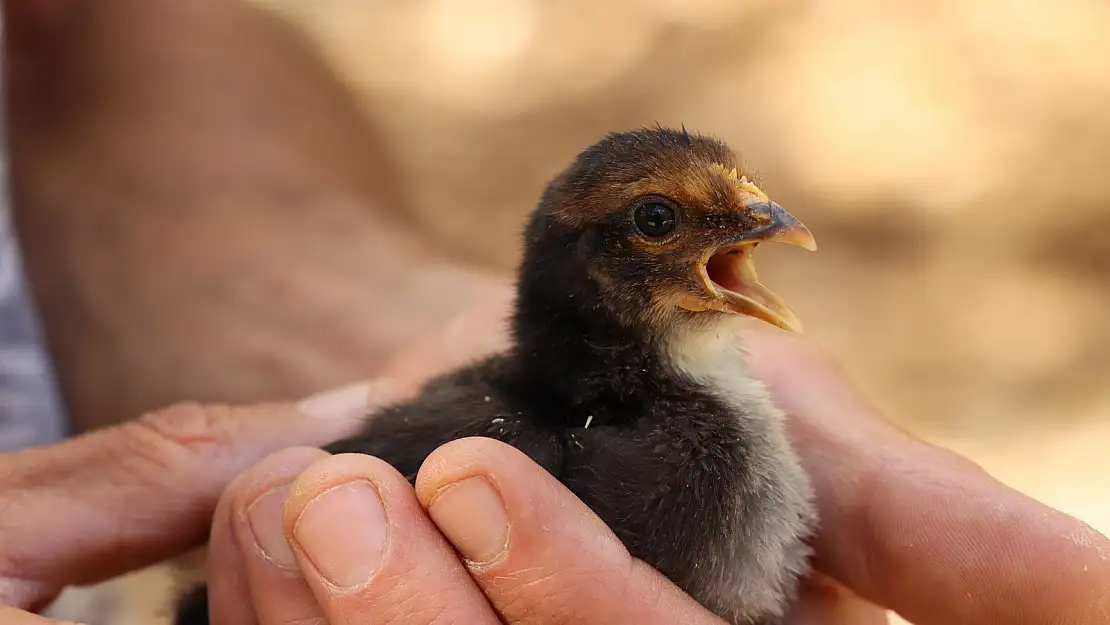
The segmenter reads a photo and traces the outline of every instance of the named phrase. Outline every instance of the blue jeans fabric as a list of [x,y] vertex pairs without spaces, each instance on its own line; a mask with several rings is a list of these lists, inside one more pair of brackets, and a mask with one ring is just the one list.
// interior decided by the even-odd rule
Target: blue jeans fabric
[[48,355],[43,343],[40,325],[32,302],[23,270],[19,245],[11,221],[6,163],[0,162],[0,177],[3,183],[0,195],[0,453],[57,441],[70,433]]

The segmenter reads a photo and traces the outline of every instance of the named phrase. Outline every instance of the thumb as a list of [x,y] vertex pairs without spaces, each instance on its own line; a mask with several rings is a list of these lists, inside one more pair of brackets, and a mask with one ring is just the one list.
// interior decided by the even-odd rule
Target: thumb
[[224,488],[237,474],[274,450],[297,445],[323,445],[351,432],[368,412],[393,396],[390,387],[382,383],[354,385],[298,403],[235,407],[183,404],[61,443],[0,456],[0,594],[0,603],[30,608],[67,585],[93,583],[179,555],[203,542],[210,526],[212,513]]

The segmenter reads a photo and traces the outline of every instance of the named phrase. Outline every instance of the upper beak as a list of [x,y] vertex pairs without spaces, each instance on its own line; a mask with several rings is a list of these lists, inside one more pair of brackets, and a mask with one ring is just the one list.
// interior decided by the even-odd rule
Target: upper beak
[[750,204],[745,207],[748,213],[767,221],[767,225],[752,232],[741,240],[751,242],[781,242],[800,246],[810,251],[814,251],[818,248],[815,239],[807,227],[777,203],[768,201],[763,201]]
[[700,273],[706,289],[726,312],[751,316],[792,332],[803,332],[802,324],[793,311],[781,298],[759,283],[752,260],[752,253],[759,242],[781,242],[796,245],[812,251],[817,247],[814,237],[808,228],[775,202],[761,200],[744,207],[756,222],[765,224],[746,233],[742,237],[707,251]]

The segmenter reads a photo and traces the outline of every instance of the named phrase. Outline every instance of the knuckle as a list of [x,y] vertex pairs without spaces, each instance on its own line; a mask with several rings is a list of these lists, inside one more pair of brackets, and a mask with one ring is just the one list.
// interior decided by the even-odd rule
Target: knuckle
[[380,609],[378,616],[382,622],[396,622],[401,621],[435,624],[451,622],[450,598],[442,591],[446,590],[442,580],[436,575],[411,571],[375,577],[370,586],[370,604]]
[[556,539],[536,549],[525,549],[504,563],[476,573],[491,600],[503,615],[510,616],[513,623],[572,623],[612,616],[606,607],[613,596],[628,596],[628,592],[663,594],[663,588],[652,589],[637,566],[637,562],[615,535],[601,535],[585,550],[577,553],[572,543]]
[[209,457],[230,444],[229,432],[221,424],[231,409],[223,406],[211,406],[193,402],[186,402],[148,413],[121,426],[121,453],[128,461],[152,465],[157,469],[172,471],[194,463],[200,457]]
[[541,566],[521,569],[508,574],[497,576],[495,581],[499,607],[503,613],[512,615],[515,622],[527,623],[534,622],[572,622],[575,615],[575,606],[579,604],[579,598],[598,582],[593,575],[577,566],[557,567]]

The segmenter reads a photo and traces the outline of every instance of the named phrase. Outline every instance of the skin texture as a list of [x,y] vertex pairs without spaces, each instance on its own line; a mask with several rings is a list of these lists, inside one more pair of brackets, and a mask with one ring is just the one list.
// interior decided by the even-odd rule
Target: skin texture
[[784,341],[756,334],[750,341],[755,359],[752,366],[789,414],[820,416],[820,420],[795,419],[792,433],[815,480],[822,522],[840,531],[819,533],[815,542],[817,567],[868,599],[891,606],[913,623],[1110,623],[1110,585],[1104,576],[1110,567],[1106,538],[1089,526],[998,483],[973,462],[950,451],[921,441],[881,419],[873,406],[846,384],[843,372],[826,357],[815,358],[812,348],[797,340]]
[[[433,258],[432,268],[406,276],[411,295],[439,304],[483,302],[498,289],[441,257],[405,227],[393,229],[362,216],[375,212],[380,191],[363,185],[374,158],[361,143],[350,107],[335,102],[332,82],[315,92],[302,86],[324,69],[281,29],[257,28],[259,16],[234,3],[205,0],[142,1],[7,0],[4,5],[10,86],[17,219],[69,403],[82,426],[121,421],[180,398],[252,402],[375,373],[425,327],[445,322],[455,309],[401,305],[428,314],[407,326],[366,325],[364,314],[390,280],[345,269],[376,258],[348,257],[349,250],[387,249],[391,267]],[[853,589],[922,623],[1103,623],[1110,577],[1100,556],[1108,542],[1091,529],[1002,487],[962,459],[914,440],[880,420],[830,363],[805,346],[768,337],[756,348],[757,368],[789,410],[804,462],[824,478],[816,485],[825,525],[816,542],[820,566]],[[340,435],[353,425],[341,415],[308,417],[284,405],[234,407],[191,405],[150,413],[140,422],[55,446],[0,457],[0,581],[0,621],[20,625],[47,622],[29,612],[67,584],[92,581],[181,552],[203,541],[214,505],[234,475],[272,450]],[[256,161],[249,178],[290,183],[275,195],[308,196],[339,224],[312,231],[290,211],[275,210],[274,196],[237,193],[235,185],[209,187],[223,165],[214,155],[234,154],[252,161],[259,133],[288,148],[287,129],[324,117],[336,121],[327,146],[307,146],[303,160]],[[198,59],[181,53],[202,37],[217,64],[200,58],[200,66],[228,71],[227,85],[282,102],[297,114],[267,128],[258,116],[234,117],[203,100],[204,90],[171,88]],[[810,584],[798,617],[819,623],[841,622],[867,608],[837,585]],[[196,310],[163,296],[176,291],[191,299],[230,268],[276,288],[258,293],[224,292]],[[455,344],[430,337],[396,365],[413,374],[440,369]],[[133,242],[183,231],[204,245],[160,249],[157,259]],[[335,339],[308,335],[322,311],[355,310],[353,323],[330,323]],[[133,169],[166,181],[185,181],[184,193],[167,193],[120,174]],[[119,92],[149,99],[148,118],[110,108]],[[312,242],[332,229],[361,234],[337,253]],[[269,350],[262,360],[249,343],[229,354],[226,337],[253,337]],[[267,53],[249,58],[224,53],[253,39]],[[375,610],[352,600],[337,612],[338,621]],[[200,111],[227,124],[201,132],[191,122]],[[277,584],[253,600],[271,605],[289,586]],[[829,402],[815,407],[806,390],[817,383]],[[231,550],[240,559],[258,554],[246,540]],[[168,203],[178,208],[166,215],[138,209]],[[159,153],[163,139],[188,148],[176,153]],[[173,282],[151,290],[151,276],[174,276]],[[246,77],[273,77],[274,92]],[[334,527],[336,540],[350,540],[351,527]],[[133,320],[125,328],[112,323],[120,311]],[[59,240],[49,224],[61,225],[71,239]],[[315,578],[311,568],[280,579]],[[249,609],[244,587],[230,594]],[[366,234],[380,228],[392,234],[381,241]],[[478,340],[487,346],[500,340],[493,331]],[[413,554],[441,553],[421,542]],[[304,614],[320,615],[319,603],[308,602]],[[294,108],[285,96],[310,97]],[[120,184],[98,187],[88,181],[114,180]],[[79,65],[74,60],[92,56],[98,63]],[[287,611],[266,622],[289,622]],[[135,132],[119,133],[121,118]],[[119,71],[129,65],[140,80]],[[321,373],[321,361],[339,365]],[[226,206],[250,208],[230,215]],[[272,53],[292,49],[292,59]],[[189,316],[203,323],[181,325]]]
[[[181,552],[202,540],[218,502],[212,533],[213,585],[220,624],[369,621],[398,623],[496,623],[474,598],[479,589],[491,605],[535,623],[577,622],[542,615],[572,615],[584,623],[605,623],[610,615],[652,608],[644,622],[715,623],[650,571],[629,558],[583,506],[510,448],[487,440],[457,442],[436,452],[413,490],[384,464],[362,456],[328,457],[314,449],[275,450],[346,431],[381,393],[358,387],[304,404],[311,416],[282,405],[227,408],[195,406],[148,414],[141,432],[129,425],[51,447],[0,457],[5,518],[0,549],[1,619],[14,625],[54,624],[24,610],[40,604],[65,584],[92,581]],[[921,442],[888,424],[857,391],[834,363],[807,343],[778,334],[748,334],[754,373],[769,384],[790,415],[790,426],[803,460],[814,474],[824,522],[815,542],[821,578],[805,584],[801,601],[788,624],[873,625],[885,617],[860,597],[894,609],[920,625],[971,625],[980,623],[1094,625],[1107,622],[1110,599],[1110,541],[1081,522],[1046,507],[991,479],[966,459]],[[300,518],[328,492],[350,480],[378,485],[390,515],[391,548],[369,579],[336,587],[318,573],[336,562],[310,561],[293,534]],[[512,527],[507,550],[490,564],[460,561],[445,548],[444,536],[461,539],[475,518],[461,511],[420,516],[454,478],[477,473],[491,477],[500,487]],[[246,519],[259,493],[292,484],[284,504],[267,508],[263,519],[285,536],[298,564],[282,569],[262,552]],[[341,547],[357,543],[367,527],[336,518],[319,528]],[[411,620],[387,620],[405,600],[434,606]],[[598,557],[587,576],[549,575],[549,571],[575,566],[588,556]],[[160,490],[162,483],[189,484],[189,489]],[[151,463],[174,449],[171,463]],[[814,404],[814,389],[828,400]]]
[[[382,374],[381,367],[430,327],[442,326],[461,311],[497,296],[503,279],[463,265],[407,220],[384,141],[367,121],[364,112],[300,35],[266,13],[238,0],[3,0],[6,88],[13,213],[32,289],[68,411],[78,432],[182,401],[246,403],[294,399],[326,388]],[[195,345],[221,345],[220,350],[196,350]]]

